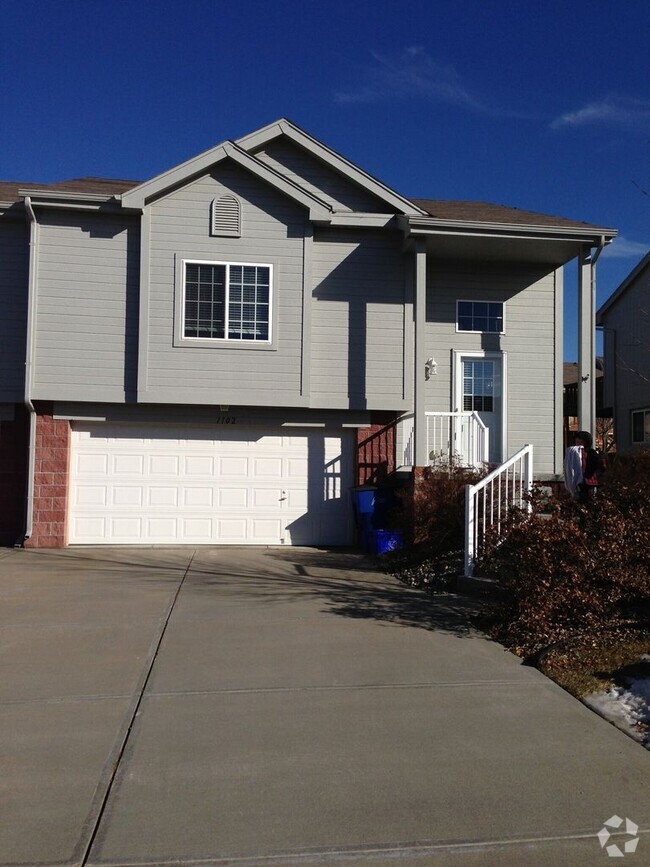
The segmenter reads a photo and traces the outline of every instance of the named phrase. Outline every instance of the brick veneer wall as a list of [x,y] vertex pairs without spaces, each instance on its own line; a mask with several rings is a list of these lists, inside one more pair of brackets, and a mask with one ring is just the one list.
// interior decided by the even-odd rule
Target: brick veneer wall
[[396,469],[395,454],[395,437],[396,419],[392,414],[372,413],[370,427],[357,429],[357,484],[380,482]]
[[31,536],[25,543],[25,547],[36,548],[57,548],[66,546],[66,532],[70,443],[70,425],[68,421],[54,419],[49,411],[39,411],[36,422],[36,441],[33,516],[33,528]]

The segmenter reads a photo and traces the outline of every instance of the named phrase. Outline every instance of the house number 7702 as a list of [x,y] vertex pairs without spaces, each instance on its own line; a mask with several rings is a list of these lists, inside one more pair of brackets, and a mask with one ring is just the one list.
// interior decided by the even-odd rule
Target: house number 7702
[[215,418],[215,424],[223,424],[228,425],[236,423],[236,417],[232,416],[220,416]]

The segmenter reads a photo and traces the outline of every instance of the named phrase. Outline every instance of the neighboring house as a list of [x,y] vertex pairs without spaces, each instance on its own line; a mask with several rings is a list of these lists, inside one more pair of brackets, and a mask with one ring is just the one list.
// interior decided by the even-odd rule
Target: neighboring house
[[[582,322],[592,323],[591,272],[598,253],[616,232],[589,224],[486,203],[406,199],[285,119],[238,140],[226,142],[144,183],[89,178],[52,184],[0,184],[1,301],[3,317],[0,452],[5,542],[25,532],[25,545],[190,543],[347,544],[354,539],[348,490],[354,483],[387,475],[399,465],[423,467],[446,449],[466,461],[473,430],[489,431],[482,458],[497,464],[528,442],[534,445],[537,478],[559,474],[562,466],[562,265],[578,256],[578,291]],[[584,427],[593,407],[593,341],[581,340],[580,370],[586,372],[578,397]],[[26,477],[27,503],[15,496]]]
[[[604,362],[603,357],[596,357],[596,422],[593,430],[594,444],[597,449],[605,454],[611,452],[614,446],[612,407],[604,405],[603,392],[603,378]],[[573,434],[580,429],[578,418],[577,396],[579,375],[577,362],[564,362],[564,439],[566,447],[574,444]]]
[[604,355],[605,359],[604,388],[604,401],[614,407],[615,437],[618,451],[624,451],[636,446],[650,446],[650,252],[636,266],[598,311],[597,323],[604,333]]

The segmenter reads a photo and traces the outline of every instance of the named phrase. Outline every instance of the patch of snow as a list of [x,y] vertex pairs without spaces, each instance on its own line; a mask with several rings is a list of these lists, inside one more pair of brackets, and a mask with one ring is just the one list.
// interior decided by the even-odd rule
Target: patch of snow
[[[599,714],[638,741],[650,749],[650,678],[630,678],[627,687],[613,686],[606,691],[593,693],[585,698],[584,702]],[[642,659],[650,661],[650,655],[644,654]]]

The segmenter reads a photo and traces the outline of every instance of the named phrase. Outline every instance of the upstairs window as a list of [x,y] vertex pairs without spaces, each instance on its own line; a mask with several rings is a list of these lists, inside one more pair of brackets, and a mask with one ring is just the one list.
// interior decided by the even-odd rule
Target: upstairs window
[[270,326],[272,265],[220,263],[208,263],[185,261],[182,335],[186,338],[240,341],[270,342]]
[[235,196],[228,194],[214,200],[211,205],[211,235],[216,236],[241,237],[241,206],[239,201]]
[[504,333],[504,306],[502,302],[458,301],[457,302],[457,332]]
[[632,412],[632,442],[635,444],[646,444],[650,443],[650,409],[643,409]]

